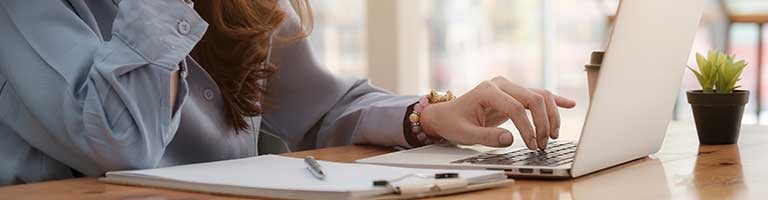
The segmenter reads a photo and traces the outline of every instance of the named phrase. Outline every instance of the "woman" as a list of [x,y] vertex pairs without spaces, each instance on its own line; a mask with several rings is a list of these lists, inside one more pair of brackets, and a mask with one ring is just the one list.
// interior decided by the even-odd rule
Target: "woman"
[[[574,102],[543,90],[522,88],[501,77],[486,81],[456,100],[446,96],[396,96],[375,87],[365,80],[342,79],[332,76],[317,63],[307,42],[311,14],[307,2],[269,1],[232,0],[228,1],[204,0],[189,1],[175,0],[128,0],[100,1],[78,0],[0,0],[0,87],[0,184],[16,184],[74,177],[83,175],[98,176],[110,170],[138,169],[254,156],[260,153],[363,143],[391,146],[414,147],[441,140],[463,144],[479,144],[502,147],[513,143],[509,131],[495,127],[511,118],[530,149],[545,148],[548,138],[557,138],[559,125],[558,107],[574,107]],[[532,125],[526,114],[526,108],[532,112]]]

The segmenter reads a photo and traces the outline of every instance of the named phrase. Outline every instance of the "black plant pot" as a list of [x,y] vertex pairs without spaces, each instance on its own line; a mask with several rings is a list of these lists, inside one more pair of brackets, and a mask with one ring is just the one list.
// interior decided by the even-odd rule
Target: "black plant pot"
[[748,102],[749,96],[749,91],[745,90],[735,90],[733,93],[727,94],[703,93],[702,90],[687,91],[687,97],[688,101],[691,105],[698,134],[699,141],[701,145],[710,145],[735,144],[738,140],[744,106]]

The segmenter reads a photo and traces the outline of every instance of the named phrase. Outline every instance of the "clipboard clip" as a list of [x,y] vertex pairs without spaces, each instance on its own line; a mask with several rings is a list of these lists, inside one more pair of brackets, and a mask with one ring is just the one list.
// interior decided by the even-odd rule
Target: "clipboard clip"
[[466,188],[468,185],[468,180],[461,178],[454,178],[452,179],[448,179],[436,180],[433,182],[425,184],[414,183],[408,184],[399,185],[395,187],[397,193],[402,195],[421,194],[434,192],[438,192],[454,190]]
[[[395,194],[405,195],[429,193],[430,192],[436,192],[447,191],[466,188],[469,184],[467,180],[459,177],[457,173],[438,173],[433,175],[413,174],[409,174],[401,177],[389,180],[378,180],[373,182],[374,186],[386,186],[393,190]],[[436,181],[425,183],[393,184],[395,183],[411,177],[426,179],[434,178]]]

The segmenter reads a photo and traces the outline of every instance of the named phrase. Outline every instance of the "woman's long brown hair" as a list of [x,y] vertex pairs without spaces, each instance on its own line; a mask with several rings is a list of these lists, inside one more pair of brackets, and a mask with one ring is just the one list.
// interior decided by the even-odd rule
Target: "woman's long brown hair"
[[[260,115],[263,111],[259,103],[267,92],[266,87],[260,84],[257,80],[270,78],[279,68],[271,63],[261,64],[266,60],[270,45],[270,40],[272,35],[288,15],[280,7],[278,0],[195,0],[195,9],[203,19],[209,23],[209,27],[205,35],[193,50],[191,55],[210,75],[218,85],[223,97],[227,119],[237,131],[248,129],[247,117]],[[312,22],[312,13],[307,1],[296,0],[292,3],[300,18],[303,30],[290,38],[297,39],[307,36],[311,30]]]

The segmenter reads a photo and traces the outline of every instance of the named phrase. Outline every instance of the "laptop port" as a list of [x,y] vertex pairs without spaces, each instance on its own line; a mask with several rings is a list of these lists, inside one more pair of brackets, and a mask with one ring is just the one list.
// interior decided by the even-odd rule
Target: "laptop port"
[[511,169],[507,169],[493,168],[485,168],[488,170],[496,170],[501,171],[510,172],[513,170]]
[[543,174],[553,174],[553,169],[540,169],[540,173]]
[[519,171],[521,173],[533,173],[533,169],[527,168],[520,168]]

